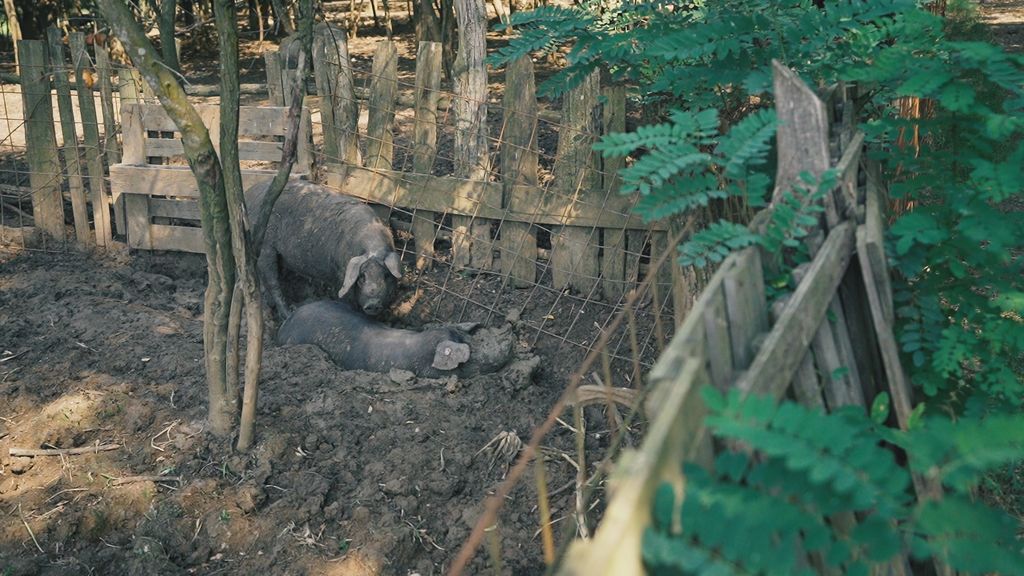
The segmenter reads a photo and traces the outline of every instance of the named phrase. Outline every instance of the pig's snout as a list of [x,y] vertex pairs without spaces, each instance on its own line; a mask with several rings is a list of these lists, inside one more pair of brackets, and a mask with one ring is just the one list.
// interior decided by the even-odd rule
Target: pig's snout
[[363,309],[366,314],[372,316],[376,316],[380,314],[383,310],[383,305],[378,302],[372,302],[366,304]]

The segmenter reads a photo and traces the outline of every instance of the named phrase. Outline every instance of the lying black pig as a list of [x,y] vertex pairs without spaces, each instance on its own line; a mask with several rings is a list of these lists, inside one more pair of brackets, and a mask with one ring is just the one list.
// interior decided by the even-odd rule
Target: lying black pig
[[333,362],[341,368],[386,373],[394,369],[406,370],[422,377],[440,377],[450,374],[470,358],[470,348],[459,331],[449,328],[434,328],[420,332],[389,327],[364,316],[342,301],[318,301],[301,306],[281,326],[277,336],[278,344],[313,344],[324,350]]
[[[288,269],[311,279],[325,281],[338,288],[338,299],[350,295],[361,310],[372,316],[380,313],[390,304],[394,296],[397,281],[402,275],[400,258],[395,250],[390,229],[378,219],[371,208],[359,200],[306,181],[295,179],[288,182],[276,203],[268,224],[258,263],[259,271],[272,303],[281,317],[288,317],[292,308],[284,299],[278,276],[278,262]],[[268,190],[270,181],[251,187],[244,195],[249,217],[254,217]]]

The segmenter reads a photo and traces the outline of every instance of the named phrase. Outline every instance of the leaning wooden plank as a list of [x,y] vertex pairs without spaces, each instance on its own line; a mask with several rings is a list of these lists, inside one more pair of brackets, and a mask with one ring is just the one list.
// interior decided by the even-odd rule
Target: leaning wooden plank
[[[63,153],[72,205],[76,237],[79,244],[86,247],[92,246],[95,241],[89,226],[88,213],[88,203],[81,171],[81,161],[68,77],[64,55],[63,36],[61,30],[51,27],[47,29],[50,63],[56,91],[63,139]],[[122,221],[120,231],[124,230]]]
[[104,184],[104,166],[99,136],[98,121],[92,89],[86,86],[83,72],[90,60],[86,49],[84,32],[71,32],[70,43],[76,78],[76,87],[81,115],[88,168],[88,183],[90,188],[97,247],[109,247],[111,240],[110,205]]
[[746,369],[754,357],[753,343],[755,338],[767,330],[767,306],[760,254],[758,250],[749,250],[741,253],[739,258],[753,260],[749,262],[742,261],[724,275],[723,283],[731,346],[733,366],[738,371]]
[[367,153],[366,164],[368,168],[389,170],[393,168],[393,127],[395,115],[395,96],[397,92],[397,46],[392,40],[383,40],[378,43],[374,56],[371,75],[371,96],[369,104],[369,117],[367,127]]
[[591,540],[576,540],[571,546],[558,573],[563,576],[615,576],[644,574],[641,550],[643,531],[650,525],[652,498],[657,488],[665,481],[680,489],[685,481],[681,472],[681,462],[697,458],[711,438],[702,424],[706,410],[700,395],[700,389],[708,380],[702,361],[687,357],[668,391],[662,411],[653,421],[639,451],[624,453],[611,479],[610,499],[601,524]]
[[[825,321],[819,326],[811,343],[828,409],[835,410],[843,406],[865,406],[865,401],[860,382],[858,369],[848,338],[848,332],[842,310],[838,301],[838,296],[834,295],[830,301]],[[796,268],[793,272],[794,280],[801,282],[809,268],[806,264]]]
[[710,370],[708,347],[719,337],[708,333],[705,319],[715,305],[714,301],[722,291],[726,275],[733,273],[740,274],[761,273],[749,267],[756,261],[742,255],[757,248],[751,247],[729,255],[707,282],[704,289],[688,315],[671,340],[648,375],[648,385],[651,391],[645,404],[648,417],[653,419],[660,411],[671,381],[681,368],[686,358],[695,357],[706,363],[706,369]]
[[[501,208],[502,184],[396,171],[375,171],[360,167],[340,168],[335,165],[326,167],[326,180],[328,186],[373,203],[469,216],[478,215],[484,218],[509,220],[546,225],[571,225],[585,227],[614,227],[642,230],[650,227],[656,230],[665,230],[664,223],[645,224],[639,217],[605,212],[594,206],[580,206],[578,212],[568,215],[558,206],[552,210],[542,210],[538,207],[505,210]],[[542,196],[545,190],[541,187],[515,186],[513,194],[517,197],[533,198]]]
[[[597,131],[594,113],[600,94],[599,71],[594,71],[578,86],[563,95],[563,116],[553,171],[555,180],[552,189],[552,196],[569,202],[568,210],[574,210],[579,203],[589,203],[604,209],[596,154],[592,149]],[[552,232],[552,252],[551,257],[552,279],[555,289],[569,287],[582,294],[589,294],[599,275],[597,229],[580,226],[565,226]]]
[[333,28],[327,27],[331,40],[325,48],[328,69],[332,79],[332,91],[330,104],[334,107],[332,113],[337,131],[338,150],[339,158],[328,158],[328,162],[342,162],[353,167],[361,163],[358,145],[358,104],[356,97],[351,62],[348,52],[346,34]]
[[842,277],[852,252],[854,231],[852,223],[842,222],[832,230],[810,266],[804,279],[799,285],[778,321],[769,333],[750,367],[737,381],[735,386],[746,393],[770,394],[779,397],[785,392],[803,358],[803,354],[824,318],[830,301]]
[[875,293],[878,297],[883,316],[889,326],[894,326],[895,318],[891,282],[888,271],[888,264],[884,250],[884,229],[882,187],[880,169],[878,162],[869,160],[866,164],[867,179],[866,186],[866,205],[864,229],[866,255],[874,273],[874,279],[878,284]]
[[[809,348],[803,355],[792,382],[795,399],[805,406],[825,411],[825,405],[822,395],[822,391],[814,364],[813,353]],[[778,321],[790,298],[790,294],[776,300],[771,307],[772,321]]]
[[18,45],[21,67],[22,97],[26,118],[26,155],[30,172],[30,182],[32,189],[32,202],[35,225],[53,239],[63,242],[65,238],[63,203],[60,186],[61,170],[55,137],[45,44],[37,40],[21,40]]
[[[777,60],[772,60],[774,90],[778,120],[777,142],[778,156],[776,183],[772,199],[773,205],[781,201],[782,195],[801,183],[800,174],[806,171],[817,178],[830,167],[828,128],[828,117],[824,104],[810,87],[800,79],[798,75]],[[825,215],[828,226],[833,228],[839,221],[839,216],[831,194],[825,197]]]
[[[516,185],[537,187],[539,181],[538,174],[537,113],[538,108],[534,68],[532,61],[528,55],[509,63],[506,72],[506,87],[503,97],[503,123],[501,151],[502,206],[510,210],[524,211],[537,210],[540,206],[530,203],[530,199],[517,193]],[[500,260],[503,274],[507,275],[514,286],[522,288],[534,285],[536,281],[536,268],[537,246],[536,231],[531,221],[521,222],[506,218],[501,223],[499,248],[501,256]]]

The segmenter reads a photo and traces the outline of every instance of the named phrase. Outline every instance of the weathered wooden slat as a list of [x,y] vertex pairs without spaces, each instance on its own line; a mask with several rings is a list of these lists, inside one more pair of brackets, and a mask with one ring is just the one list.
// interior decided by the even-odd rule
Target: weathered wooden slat
[[761,271],[761,263],[760,252],[756,250],[749,250],[741,253],[739,258],[753,260],[749,262],[740,261],[737,266],[727,272],[723,280],[726,308],[725,312],[728,318],[733,367],[737,370],[744,370],[749,366],[756,352],[752,345],[756,337],[767,330],[767,305],[763,275]]
[[150,231],[153,250],[168,250],[201,253],[205,253],[205,243],[201,228],[150,224]]
[[[625,264],[624,281],[628,284],[634,284],[639,282],[639,277],[640,263],[644,248],[647,244],[649,233],[645,231],[627,228],[625,232],[626,247],[625,250]],[[655,230],[659,223],[654,223]]]
[[[187,166],[141,166],[121,164],[110,167],[111,186],[120,190],[122,194],[138,194],[156,196],[185,197],[199,197],[198,187],[191,171]],[[277,170],[264,170],[242,169],[243,186],[248,187],[273,178]]]
[[[280,160],[283,146],[283,142],[267,142],[244,140],[239,140],[238,145],[239,161],[271,161],[276,162]],[[147,157],[167,157],[184,156],[184,150],[181,140],[166,138],[146,138],[145,143],[145,153]],[[306,170],[297,170],[296,173],[306,173]],[[300,163],[296,161],[296,169]]]
[[299,131],[297,135],[298,140],[296,154],[296,159],[293,165],[291,175],[311,174],[313,169],[312,135],[311,116],[309,109],[304,107],[301,112],[300,119]]
[[367,150],[366,167],[373,169],[389,170],[393,168],[393,129],[395,113],[395,96],[397,92],[397,47],[392,40],[383,40],[378,43],[374,56],[371,75],[371,95],[368,107],[367,142]]
[[[72,207],[77,242],[84,247],[92,246],[95,242],[88,220],[88,202],[81,170],[81,161],[70,90],[64,55],[63,34],[59,29],[50,26],[47,30],[50,63],[56,91],[63,139],[63,153]],[[123,225],[119,230],[123,230]]]
[[108,52],[104,46],[94,45],[95,62],[99,81],[104,132],[103,141],[103,148],[107,164],[111,165],[120,162],[120,150],[117,139],[117,121],[114,114],[113,87],[111,76],[111,66]]
[[[346,167],[344,171],[335,166],[328,166],[326,172],[327,185],[370,202],[391,206],[471,216],[546,225],[572,225],[590,228],[597,227],[613,227],[643,230],[651,226],[635,216],[628,217],[584,206],[575,214],[567,215],[565,210],[558,209],[541,211],[536,205],[527,210],[501,209],[502,184],[394,171],[375,171],[359,167]],[[543,187],[515,186],[513,194],[517,197],[530,198],[543,195]],[[664,229],[662,224],[654,223],[655,230]]]
[[[413,171],[422,174],[430,174],[437,155],[437,102],[439,98],[442,68],[441,63],[442,45],[438,42],[421,42],[418,47],[416,63],[415,92]],[[434,257],[434,242],[437,231],[435,222],[436,212],[416,209],[412,223],[412,232],[417,252],[416,265],[417,270],[425,270],[430,268]]]
[[149,198],[149,213],[150,217],[161,217],[192,220],[200,221],[200,212],[199,205],[197,200],[174,199],[158,198]]
[[[287,107],[275,106],[242,106],[239,110],[239,138],[246,137],[282,136],[286,135],[288,128]],[[137,103],[126,102],[124,106],[130,105],[137,106],[146,131],[177,132],[177,127],[159,104]],[[204,119],[208,119],[216,124],[219,120],[219,105],[195,105],[196,110]]]
[[274,51],[267,51],[264,55],[267,78],[268,99],[271,105],[276,106],[283,106],[285,97],[284,94],[285,90],[283,82],[283,76],[281,62],[281,58],[278,52]]
[[[595,112],[600,94],[599,71],[594,71],[578,86],[563,95],[563,119],[560,131],[554,169],[553,196],[572,200],[568,206],[573,210],[577,202],[588,202],[604,207],[596,154],[592,149],[598,128]],[[597,230],[580,226],[568,226],[552,232],[552,280],[556,289],[569,287],[582,294],[589,294],[599,276]]]
[[624,454],[610,481],[610,499],[602,523],[591,540],[576,540],[571,546],[559,575],[565,576],[619,576],[645,573],[641,561],[642,532],[650,525],[651,500],[656,489],[665,481],[682,490],[681,462],[696,459],[707,450],[711,438],[702,425],[706,411],[699,390],[709,380],[701,360],[685,358],[665,396],[663,408],[653,421],[639,450]]
[[88,170],[88,183],[90,188],[97,246],[106,248],[111,244],[110,204],[104,183],[104,165],[100,144],[97,115],[92,90],[85,85],[83,72],[89,60],[86,49],[84,32],[72,32],[70,36],[71,53],[77,81],[76,85],[84,137]]
[[126,212],[126,228],[128,244],[130,248],[144,249],[148,250],[152,249],[152,241],[150,228],[151,222],[149,214],[149,198],[143,195],[123,194]]
[[[531,205],[529,196],[517,194],[516,186],[538,186],[538,176],[537,111],[536,88],[534,66],[528,55],[511,62],[506,69],[506,88],[503,97],[503,133],[501,149],[502,206],[519,212],[536,210],[537,204]],[[512,284],[517,287],[530,287],[536,282],[537,237],[535,227],[528,222],[517,222],[507,218],[502,221],[500,235],[501,266],[503,274],[508,275]]]
[[[121,163],[129,165],[142,165],[146,163],[145,145],[146,133],[144,114],[145,109],[143,105],[127,102],[122,105],[121,116],[122,120],[122,132],[124,151]],[[121,189],[112,184],[112,188],[118,190],[119,194]],[[116,166],[111,166],[111,178]]]
[[876,292],[884,319],[889,326],[893,326],[895,322],[895,317],[891,283],[888,271],[888,266],[884,250],[884,221],[882,215],[883,211],[880,168],[877,162],[869,160],[866,164],[867,175],[866,194],[866,205],[864,229],[865,238],[864,247],[868,260],[874,273],[873,278],[878,284]]
[[763,343],[759,352],[748,369],[736,382],[736,387],[747,393],[767,393],[778,397],[782,395],[791,381],[803,357],[804,352],[824,318],[830,301],[842,277],[852,252],[854,230],[852,224],[844,221],[833,229],[808,269],[807,274],[794,293],[789,303]]

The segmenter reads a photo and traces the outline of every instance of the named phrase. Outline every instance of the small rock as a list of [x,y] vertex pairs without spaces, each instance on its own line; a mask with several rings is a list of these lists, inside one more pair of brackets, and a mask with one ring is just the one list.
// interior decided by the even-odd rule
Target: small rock
[[34,464],[34,459],[31,457],[12,457],[9,469],[14,474],[21,474],[30,470]]
[[415,378],[415,374],[411,371],[394,368],[389,371],[388,375],[392,382],[401,385],[411,383]]
[[407,484],[404,478],[396,478],[388,481],[384,484],[383,489],[384,493],[390,496],[402,494],[406,492]]
[[445,384],[445,389],[448,393],[452,394],[458,391],[459,387],[459,381],[456,375],[451,375],[444,380]]
[[354,509],[352,515],[352,520],[355,525],[367,526],[370,520],[370,512],[368,508],[360,506]]
[[517,308],[512,308],[507,314],[505,318],[506,321],[513,324],[517,323],[521,318],[521,310]]
[[261,488],[251,483],[240,488],[236,499],[236,503],[238,507],[243,513],[248,514],[257,509],[267,497],[265,491]]

